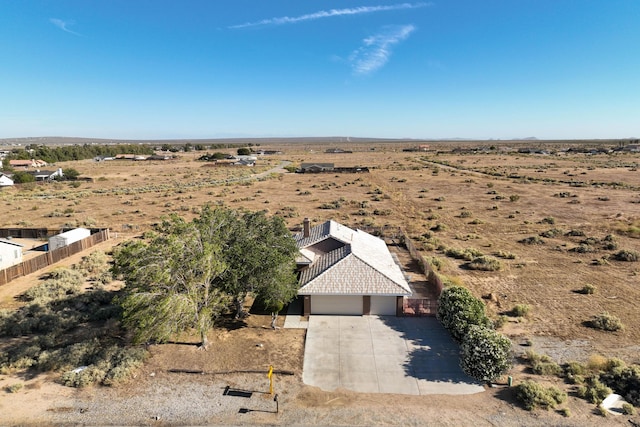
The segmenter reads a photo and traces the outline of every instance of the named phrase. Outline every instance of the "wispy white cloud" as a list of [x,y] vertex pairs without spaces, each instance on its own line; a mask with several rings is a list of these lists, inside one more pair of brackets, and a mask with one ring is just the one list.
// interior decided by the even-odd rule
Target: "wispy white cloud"
[[422,3],[403,3],[391,5],[368,6],[364,6],[352,8],[324,10],[299,16],[291,17],[286,16],[266,19],[259,21],[230,26],[227,28],[235,29],[258,26],[277,25],[290,24],[340,16],[365,14],[378,12],[421,8],[431,6],[433,3],[420,2]]
[[64,31],[77,36],[81,36],[82,35],[78,33],[73,31],[68,28],[69,25],[73,25],[75,23],[72,21],[66,21],[56,18],[50,18],[50,22],[57,27]]
[[390,26],[386,27],[380,32],[363,40],[363,45],[357,49],[350,55],[349,60],[356,75],[366,75],[384,66],[388,61],[391,55],[393,47],[402,41],[408,38],[410,34],[416,30],[415,25],[406,25],[402,26]]

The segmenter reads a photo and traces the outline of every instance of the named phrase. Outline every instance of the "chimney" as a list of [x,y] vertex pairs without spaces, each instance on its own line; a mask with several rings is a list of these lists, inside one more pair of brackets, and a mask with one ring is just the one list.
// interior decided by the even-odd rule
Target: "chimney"
[[306,238],[310,236],[310,221],[308,217],[305,217],[303,221],[303,237]]

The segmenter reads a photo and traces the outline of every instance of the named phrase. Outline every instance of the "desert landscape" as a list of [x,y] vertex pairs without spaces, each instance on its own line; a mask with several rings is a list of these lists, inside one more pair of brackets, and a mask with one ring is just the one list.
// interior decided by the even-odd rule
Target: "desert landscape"
[[[76,265],[91,251],[110,253],[114,246],[149,231],[170,213],[191,220],[206,205],[260,211],[282,217],[291,231],[300,230],[304,217],[316,224],[331,218],[350,227],[401,227],[445,283],[463,285],[484,302],[491,319],[512,342],[514,365],[508,375],[515,384],[530,379],[560,388],[570,397],[555,410],[524,410],[504,378],[483,393],[468,396],[360,394],[346,390],[327,392],[301,383],[305,333],[303,329],[269,329],[271,316],[248,304],[251,314],[243,320],[224,319],[210,333],[212,349],[199,352],[196,337],[186,334],[172,343],[148,346],[149,356],[128,381],[113,386],[65,387],[60,382],[61,371],[37,372],[27,369],[5,369],[0,375],[0,424],[15,425],[81,424],[130,425],[200,424],[217,425],[581,425],[640,425],[638,415],[603,415],[597,406],[576,395],[576,386],[558,375],[538,374],[531,370],[531,354],[547,355],[556,365],[571,362],[595,365],[613,357],[630,365],[640,363],[639,290],[640,214],[640,153],[622,150],[616,141],[431,141],[420,150],[414,141],[329,142],[308,140],[267,142],[252,147],[277,153],[258,155],[255,166],[219,166],[198,159],[206,152],[232,154],[243,145],[178,153],[170,160],[135,161],[125,160],[95,161],[91,159],[56,163],[55,168],[75,168],[83,179],[14,185],[0,190],[3,207],[0,228],[45,228],[109,227],[112,239],[36,274],[22,277],[0,287],[0,309],[7,313],[26,305],[19,297],[55,267]],[[304,164],[333,164],[338,168],[368,168],[368,172],[294,173]],[[285,373],[277,375],[278,413],[264,374],[270,365]],[[465,253],[490,257],[494,263],[486,271],[470,268]],[[607,313],[621,324],[614,332],[593,327],[594,318]],[[1,336],[0,351],[8,353],[25,338]],[[252,392],[251,398],[224,395],[226,387]],[[417,274],[407,251],[399,256],[412,275]],[[114,292],[123,284],[115,280],[106,289]],[[197,375],[172,370],[200,371]]]

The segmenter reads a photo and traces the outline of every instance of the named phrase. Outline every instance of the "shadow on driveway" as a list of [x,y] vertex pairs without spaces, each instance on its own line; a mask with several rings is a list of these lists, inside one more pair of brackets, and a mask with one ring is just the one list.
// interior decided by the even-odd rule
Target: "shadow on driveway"
[[407,359],[403,365],[406,375],[422,380],[452,383],[476,383],[474,379],[465,374],[460,366],[459,345],[452,339],[450,335],[438,321],[435,317],[425,317],[417,318],[381,316],[383,324],[400,333],[405,340],[408,348]]
[[449,394],[453,395],[472,394],[484,391],[483,387],[463,373],[459,365],[459,351],[458,346],[435,318],[403,318],[380,316],[325,316],[311,315],[309,321],[305,350],[303,373],[303,382],[330,391],[340,388],[366,393],[384,393],[422,395],[433,394]]

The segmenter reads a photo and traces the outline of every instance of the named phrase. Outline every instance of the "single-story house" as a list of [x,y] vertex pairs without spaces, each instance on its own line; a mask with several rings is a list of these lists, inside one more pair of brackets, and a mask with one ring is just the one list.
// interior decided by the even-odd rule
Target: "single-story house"
[[238,155],[234,157],[233,165],[243,166],[247,166],[252,167],[254,166],[256,161],[257,161],[257,157],[256,156],[246,155]]
[[9,163],[12,168],[16,169],[25,170],[29,168],[37,168],[47,166],[47,164],[45,161],[37,159],[31,159],[27,160],[10,160]]
[[22,249],[23,245],[0,237],[0,270],[2,270],[22,262]]
[[116,157],[114,156],[95,156],[93,160],[97,162],[106,161],[111,161],[116,159]]
[[55,171],[51,171],[39,170],[28,172],[34,176],[36,181],[46,181],[53,180],[57,178],[63,178],[63,172],[61,168],[59,168]]
[[334,163],[302,163],[299,171],[302,173],[314,173],[329,172],[333,171],[335,166]]
[[392,256],[383,240],[360,230],[354,230],[331,220],[311,228],[309,220],[305,219],[302,233],[294,235],[299,251],[297,261],[299,276],[299,286],[298,295],[303,297],[304,315],[315,314],[346,315],[397,315],[402,312],[403,298],[412,295],[410,287],[401,269]]
[[0,173],[0,187],[8,186],[12,186],[15,184],[14,183],[13,179],[9,176],[3,173]]

